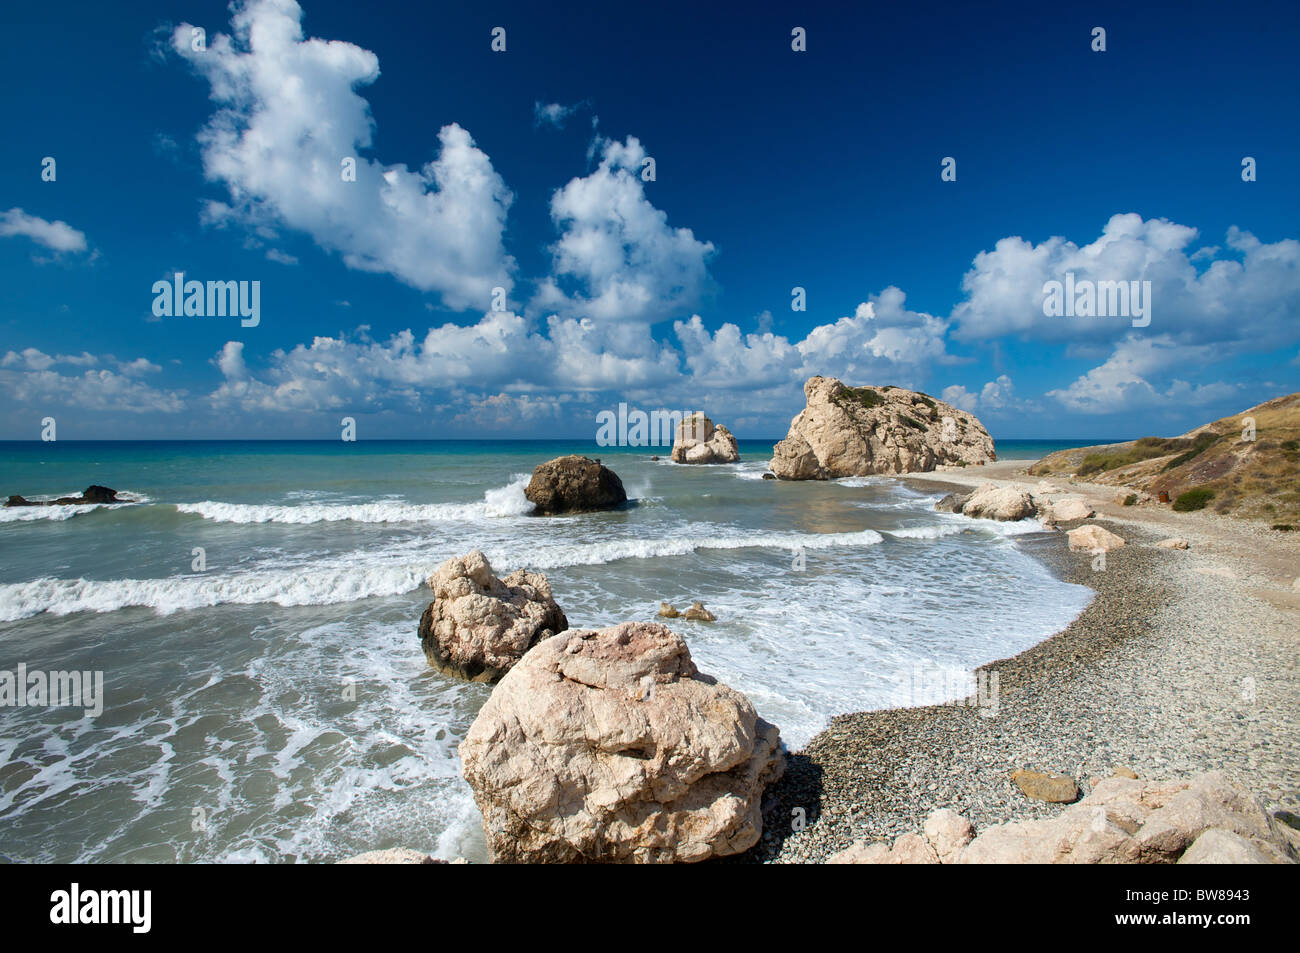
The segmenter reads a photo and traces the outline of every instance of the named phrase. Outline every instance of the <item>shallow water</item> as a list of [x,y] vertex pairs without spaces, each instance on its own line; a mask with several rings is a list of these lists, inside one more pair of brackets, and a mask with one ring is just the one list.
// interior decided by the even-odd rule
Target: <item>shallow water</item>
[[[401,845],[480,860],[484,851],[477,812],[460,773],[455,749],[490,690],[429,671],[415,631],[429,592],[422,581],[446,558],[480,547],[501,575],[518,567],[545,571],[572,627],[654,618],[661,598],[683,607],[700,598],[719,618],[713,625],[678,622],[699,668],[744,691],[793,749],[807,742],[836,712],[939,701],[965,693],[961,674],[984,662],[1016,653],[1064,627],[1088,603],[1090,590],[1060,582],[1017,544],[1037,523],[1003,525],[933,512],[936,497],[882,477],[798,484],[760,480],[771,444],[742,444],[743,464],[687,468],[649,459],[657,450],[514,441],[486,443],[9,444],[0,467],[0,492],[53,497],[103,483],[143,500],[131,506],[0,510],[0,670],[102,670],[107,702],[97,717],[76,708],[0,707],[0,855],[23,861],[233,861],[332,860],[367,849]],[[530,516],[522,487],[535,464],[567,451],[599,456],[619,473],[634,503],[616,512],[549,518]],[[207,567],[196,572],[194,549],[201,548]]]

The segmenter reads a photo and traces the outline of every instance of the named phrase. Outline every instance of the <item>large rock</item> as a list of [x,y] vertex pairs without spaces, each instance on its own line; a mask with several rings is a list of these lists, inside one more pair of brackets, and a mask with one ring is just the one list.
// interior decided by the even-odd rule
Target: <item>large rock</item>
[[1067,497],[1057,500],[1052,500],[1045,516],[1046,520],[1052,522],[1070,522],[1090,518],[1095,515],[1095,509],[1085,500],[1078,497]]
[[[1117,776],[1098,783],[1090,794],[1051,819],[1010,822],[993,826],[970,841],[968,823],[964,829],[945,811],[934,812],[925,824],[924,840],[942,863],[987,864],[1174,863],[1296,863],[1296,852],[1276,823],[1247,791],[1219,772],[1210,772],[1186,781],[1158,783]],[[831,863],[933,863],[928,854],[917,849],[916,834],[899,837],[891,850],[888,845],[859,843],[827,860]]]
[[679,421],[671,454],[672,461],[676,463],[695,464],[720,463],[734,463],[740,460],[736,438],[725,426],[716,426],[703,412],[697,412]]
[[1094,524],[1088,524],[1071,530],[1067,533],[1069,549],[1074,550],[1086,550],[1090,552],[1102,551],[1107,552],[1125,545],[1125,539]]
[[962,505],[961,513],[969,517],[991,519],[1001,521],[1015,521],[1034,516],[1037,512],[1037,507],[1030,493],[1018,487],[1010,486],[1001,486],[991,483],[984,483],[977,487]]
[[596,460],[577,455],[568,455],[551,460],[536,467],[525,492],[526,498],[533,503],[538,513],[542,515],[611,509],[627,501],[627,496],[621,481],[615,473]]
[[498,682],[536,643],[568,628],[567,619],[554,600],[546,576],[520,569],[499,580],[482,552],[477,550],[448,560],[438,568],[428,582],[435,596],[420,618],[419,635],[429,664],[445,674],[479,682]]
[[996,459],[993,440],[977,418],[946,403],[917,392],[893,387],[848,387],[834,378],[812,377],[805,383],[806,406],[792,421],[787,437],[776,445],[770,469],[781,479],[797,480],[929,471],[942,464],[978,465]]
[[699,860],[742,852],[756,843],[761,835],[761,799],[764,788],[782,775],[784,761],[777,728],[759,718],[745,696],[697,671],[684,641],[662,624],[631,622],[598,631],[577,631],[540,643],[500,681],[459,747],[464,771],[482,813],[487,842],[493,862],[604,862],[657,863]]

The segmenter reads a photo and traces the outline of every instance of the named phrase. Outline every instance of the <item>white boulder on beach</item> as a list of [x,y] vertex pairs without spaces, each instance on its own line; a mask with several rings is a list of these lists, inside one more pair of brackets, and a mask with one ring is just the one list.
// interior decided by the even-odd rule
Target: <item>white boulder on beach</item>
[[460,746],[464,775],[481,810],[490,857],[493,863],[656,863],[691,862],[743,852],[760,840],[762,791],[782,775],[785,761],[777,728],[760,718],[745,696],[697,670],[683,639],[659,623],[630,622],[597,631],[573,631],[537,644],[498,684]]

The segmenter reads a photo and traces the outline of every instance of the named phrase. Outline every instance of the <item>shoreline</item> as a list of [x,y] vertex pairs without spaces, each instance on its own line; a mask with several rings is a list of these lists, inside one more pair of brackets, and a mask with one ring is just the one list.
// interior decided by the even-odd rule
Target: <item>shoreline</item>
[[[886,841],[918,830],[932,810],[948,807],[969,818],[978,831],[1004,821],[1053,817],[1067,806],[1029,800],[1009,779],[1019,767],[1073,776],[1086,796],[1092,779],[1109,777],[1120,766],[1152,779],[1184,778],[1221,768],[1250,788],[1268,809],[1300,810],[1300,712],[1295,689],[1300,668],[1300,593],[1287,584],[1300,562],[1300,541],[1258,525],[1208,512],[1176,513],[1155,504],[1125,508],[1113,502],[1117,488],[1048,479],[1097,508],[1092,521],[1124,537],[1128,545],[1107,554],[1105,571],[1093,571],[1091,554],[1068,551],[1064,531],[1024,539],[1021,545],[1066,581],[1087,585],[1097,595],[1065,629],[1015,656],[991,662],[977,670],[998,677],[997,712],[987,718],[978,707],[957,703],[841,714],[801,750],[789,752],[785,777],[766,792],[763,841],[731,862],[816,863],[858,841]],[[985,482],[1036,484],[1024,471],[1036,461],[1005,461],[976,470],[898,476],[946,491],[966,489]],[[1165,550],[1152,544],[1175,534],[1191,540],[1190,550]],[[807,826],[793,831],[800,808]]]

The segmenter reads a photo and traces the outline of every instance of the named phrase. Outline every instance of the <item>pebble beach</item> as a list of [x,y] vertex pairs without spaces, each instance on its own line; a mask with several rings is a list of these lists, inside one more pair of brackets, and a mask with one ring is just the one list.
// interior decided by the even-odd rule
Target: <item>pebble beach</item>
[[[952,704],[843,714],[788,760],[785,775],[764,800],[764,839],[740,861],[815,864],[859,841],[884,841],[919,830],[927,814],[948,807],[969,818],[978,830],[1009,820],[1052,817],[1064,806],[1029,799],[1009,780],[1012,772],[1022,768],[1070,775],[1086,795],[1094,782],[1125,768],[1144,778],[1177,779],[1222,769],[1251,789],[1269,810],[1300,808],[1300,700],[1296,651],[1300,644],[1300,597],[1294,575],[1300,570],[1300,540],[1257,524],[1203,512],[1174,513],[1164,506],[1119,507],[1114,488],[1073,483],[1069,488],[1098,509],[1094,522],[1124,537],[1127,545],[1106,554],[1104,569],[1094,569],[1091,554],[1069,551],[1063,531],[1025,543],[1065,581],[1086,585],[1097,593],[1090,605],[1062,632],[1015,656],[981,668],[981,678],[996,676],[996,705]],[[916,485],[964,490],[986,481],[1032,483],[1023,460],[963,473],[933,473],[903,478]],[[1153,544],[1175,534],[1190,540],[1188,550],[1159,549]]]

